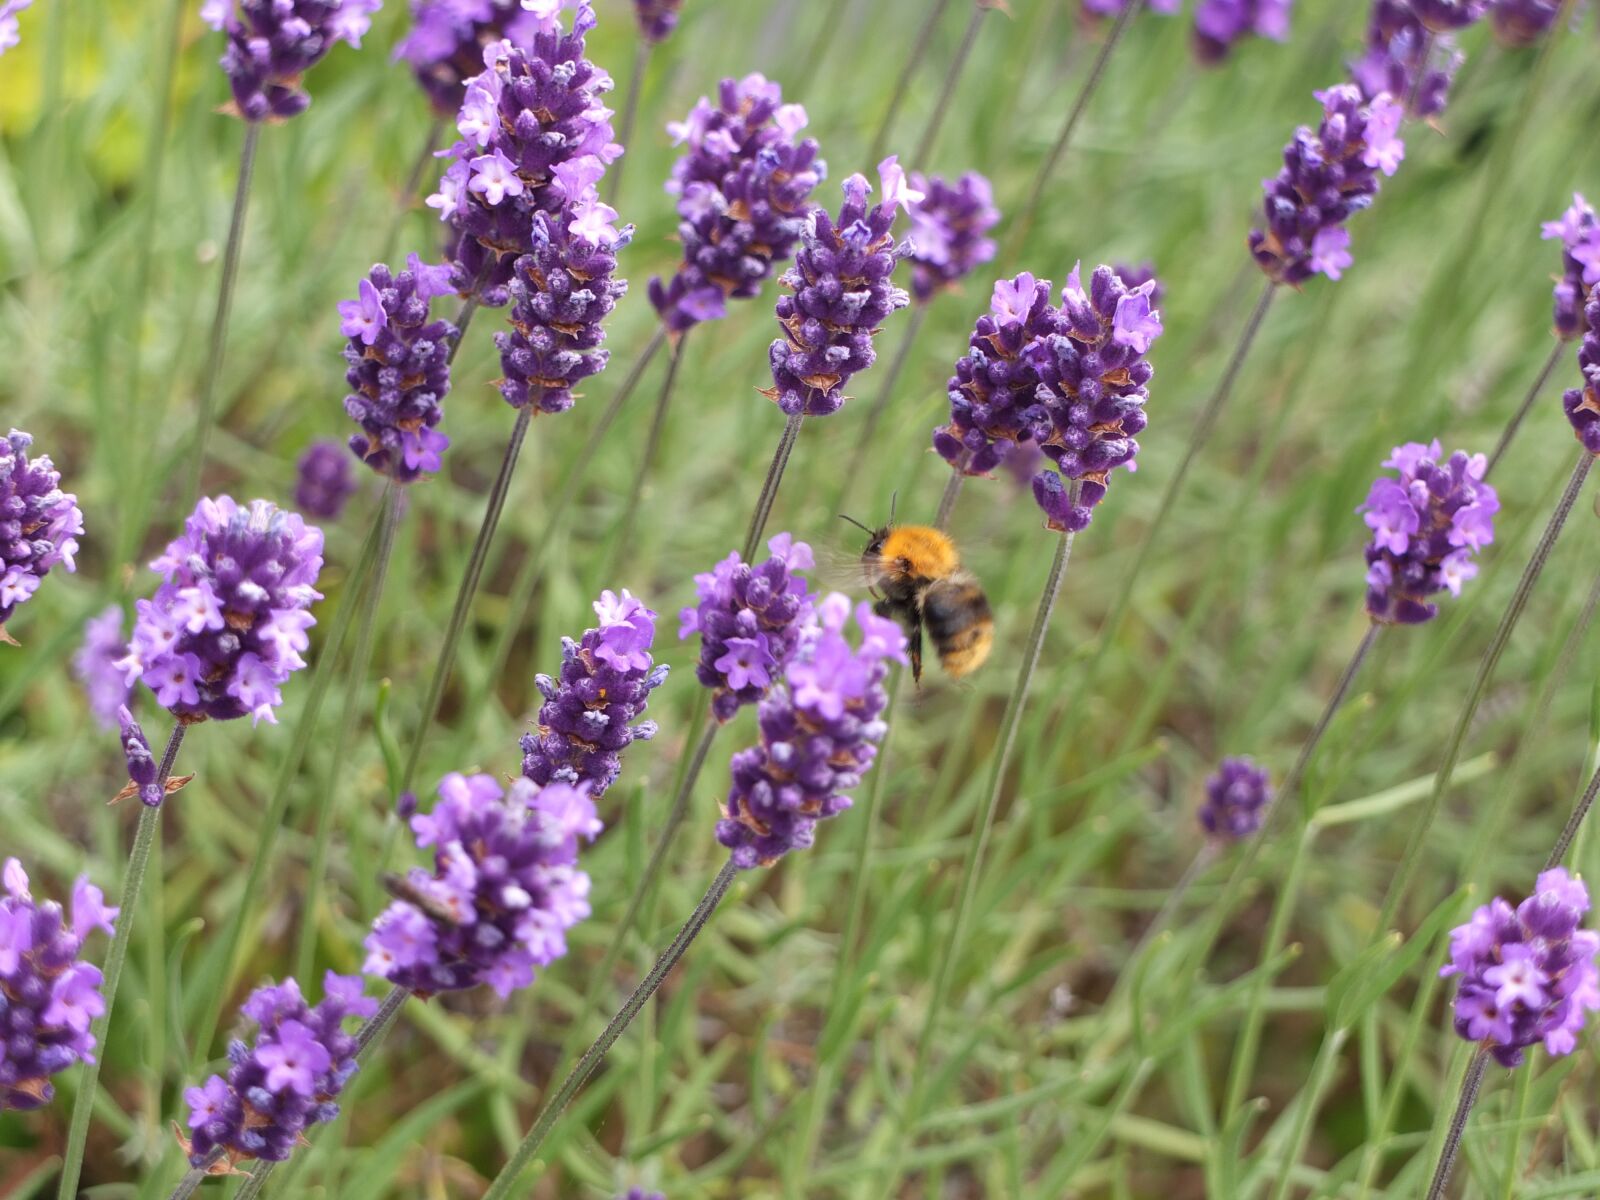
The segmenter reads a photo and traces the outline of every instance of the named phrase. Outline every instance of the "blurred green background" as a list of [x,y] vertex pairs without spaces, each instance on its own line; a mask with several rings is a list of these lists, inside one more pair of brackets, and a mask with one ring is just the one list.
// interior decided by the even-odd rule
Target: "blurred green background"
[[[864,824],[856,812],[824,826],[815,850],[748,877],[559,1129],[529,1197],[589,1200],[645,1183],[684,1198],[1248,1197],[1287,1179],[1291,1196],[1351,1196],[1388,1085],[1398,1080],[1398,1119],[1373,1156],[1375,1194],[1414,1195],[1454,1054],[1441,988],[1416,996],[1436,957],[1364,1012],[1327,1077],[1301,1153],[1292,1126],[1324,1028],[1328,981],[1366,942],[1425,778],[1576,451],[1558,402],[1578,372],[1567,358],[1496,476],[1504,511],[1481,575],[1431,626],[1390,635],[1311,769],[1306,797],[1347,807],[1318,828],[1287,937],[1302,949],[1259,996],[1221,986],[1253,969],[1290,846],[1268,847],[1252,895],[1196,984],[1173,964],[1223,874],[1203,878],[1136,992],[1158,1037],[1140,1047],[1101,1008],[1132,946],[1200,844],[1193,813],[1203,777],[1223,754],[1253,753],[1282,775],[1362,631],[1363,524],[1354,511],[1392,444],[1416,439],[1487,452],[1548,352],[1554,248],[1538,235],[1577,190],[1600,190],[1600,79],[1593,23],[1561,35],[1548,59],[1467,34],[1468,59],[1438,129],[1412,128],[1404,166],[1352,225],[1354,267],[1280,299],[1091,680],[1094,639],[1260,283],[1243,247],[1263,177],[1361,43],[1364,4],[1300,0],[1289,45],[1249,41],[1220,69],[1192,65],[1187,20],[1140,15],[1119,48],[1024,246],[934,302],[849,500],[853,516],[930,520],[946,475],[928,440],[947,412],[943,386],[998,273],[1065,279],[1074,262],[1153,261],[1168,293],[1138,474],[1121,474],[1077,548],[1046,646],[933,1056],[928,1108],[899,1158],[894,1131],[997,727],[1053,547],[1030,497],[1008,477],[968,482],[953,528],[996,607],[997,647],[989,666],[959,685],[935,672],[897,710],[858,946],[840,944]],[[867,149],[928,0],[688,0],[681,29],[652,57],[618,208],[639,230],[621,262],[633,288],[610,322],[611,363],[570,413],[534,423],[466,642],[420,772],[516,770],[536,690],[601,587],[630,587],[662,614],[658,652],[675,670],[650,707],[661,736],[632,748],[603,812],[611,829],[586,855],[596,911],[564,960],[506,1006],[477,993],[415,1005],[276,1194],[361,1199],[477,1196],[527,1124],[565,1044],[598,1029],[581,1000],[661,822],[695,694],[691,647],[673,638],[694,575],[737,546],[783,421],[762,397],[775,287],[693,338],[629,552],[615,544],[664,362],[652,365],[559,526],[548,521],[567,468],[653,329],[643,284],[675,263],[665,124],[726,75],[766,72],[807,108],[831,172],[816,198],[831,207]],[[151,589],[143,564],[174,532],[242,130],[221,114],[220,42],[185,4],[38,0],[0,72],[0,412],[54,457],[89,526],[77,576],[55,574],[9,626],[24,647],[0,654],[0,853],[24,858],[40,892],[60,895],[81,869],[112,891],[136,814],[104,803],[123,781],[116,737],[95,729],[67,665],[87,615]],[[359,53],[342,46],[309,75],[310,112],[263,135],[205,488],[289,503],[297,454],[314,438],[348,436],[336,304],[375,259],[440,252],[435,214],[399,196],[431,126],[424,97],[390,52],[409,16],[392,0]],[[392,799],[382,745],[408,739],[512,416],[494,389],[496,312],[482,312],[456,363],[445,474],[410,493],[353,750],[327,795],[333,706],[309,755],[265,890],[254,896],[229,1013],[260,978],[290,973],[317,806],[338,801],[338,837],[316,961],[352,971],[379,894],[371,874]],[[304,690],[294,682],[278,729],[235,722],[196,729],[182,763],[198,777],[170,807],[109,1043],[83,1187],[104,1199],[166,1196],[179,1168],[172,1138],[200,1016],[193,983],[231,915]],[[1402,924],[1406,932],[1458,885],[1469,838],[1493,809],[1505,818],[1479,890],[1525,893],[1596,750],[1592,636],[1543,712],[1538,703],[1594,581],[1600,534],[1586,495],[1494,680]],[[1024,201],[1103,35],[1067,0],[1015,0],[981,32],[924,170],[989,174],[1003,213]],[[1581,1196],[1600,1190],[1591,1044],[1566,1059],[1490,1076],[1461,1171],[1474,1195]],[[909,321],[897,314],[843,413],[805,425],[770,523],[848,563],[859,536],[835,518],[842,471]],[[748,712],[716,741],[667,882],[604,996],[618,999],[692,906],[720,860],[711,832],[728,756],[754,736]],[[75,1075],[48,1111],[0,1117],[0,1195],[51,1195]],[[946,11],[888,142],[904,154],[917,145],[969,16],[964,0]],[[1248,1112],[1218,1111],[1235,1029],[1257,1001],[1269,1016]],[[379,497],[369,478],[328,539],[325,630]],[[626,85],[636,40],[629,4],[603,0],[589,54]],[[539,589],[502,674],[488,677],[518,575],[543,543]],[[1573,861],[1600,877],[1600,841],[1589,833]],[[147,694],[139,700],[154,740],[167,726]]]

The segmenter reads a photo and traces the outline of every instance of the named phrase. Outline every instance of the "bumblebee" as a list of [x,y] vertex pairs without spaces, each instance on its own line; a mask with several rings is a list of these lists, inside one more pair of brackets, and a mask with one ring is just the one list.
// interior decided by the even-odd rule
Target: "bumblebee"
[[944,532],[932,527],[891,524],[872,530],[849,517],[844,518],[868,533],[870,539],[862,555],[862,564],[878,615],[895,618],[907,630],[909,654],[914,679],[920,684],[924,628],[947,674],[959,679],[980,667],[988,657],[993,643],[994,621],[988,599],[974,576],[962,568],[955,544]]

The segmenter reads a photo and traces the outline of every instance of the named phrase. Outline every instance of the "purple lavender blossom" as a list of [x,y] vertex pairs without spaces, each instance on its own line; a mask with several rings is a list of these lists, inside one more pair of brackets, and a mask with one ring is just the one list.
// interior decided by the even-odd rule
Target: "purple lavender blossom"
[[322,596],[314,589],[322,564],[323,534],[296,515],[261,499],[242,507],[226,495],[200,499],[183,532],[150,567],[164,578],[151,599],[139,599],[129,653],[118,663],[130,685],[141,679],[180,721],[225,720],[248,715],[274,723],[282,683],[305,664],[301,655],[309,645],[307,631],[315,622],[308,607]]
[[779,280],[793,294],[780,297],[775,310],[785,336],[772,342],[768,354],[775,386],[762,392],[787,415],[824,416],[837,412],[848,399],[843,390],[852,376],[875,363],[873,339],[887,316],[910,302],[906,292],[892,284],[893,268],[909,251],[909,243],[895,244],[893,229],[898,207],[908,208],[924,197],[910,186],[893,155],[878,165],[884,196],[879,204],[868,207],[869,183],[857,173],[843,183],[845,199],[836,222],[823,208],[813,209],[794,264]]
[[530,50],[540,18],[513,0],[412,0],[412,27],[396,48],[394,56],[409,63],[437,116],[454,118],[460,107],[465,84],[484,69],[484,48],[503,39],[519,49]]
[[1566,390],[1563,399],[1564,409],[1578,439],[1591,454],[1600,454],[1600,286],[1591,289],[1585,310],[1586,330],[1579,351],[1579,364],[1585,383],[1583,388]]
[[1451,82],[1464,59],[1448,35],[1433,35],[1426,30],[1406,0],[1373,0],[1363,56],[1349,64],[1352,78],[1361,91],[1363,100],[1370,103],[1383,94],[1404,100],[1408,116],[1426,120],[1442,112],[1448,100]]
[[[1162,330],[1160,314],[1149,301],[1156,285],[1153,279],[1130,291],[1109,266],[1097,268],[1085,293],[1076,265],[1065,288],[1056,330],[1039,338],[1027,351],[1041,382],[1036,398],[1044,410],[1030,431],[1057,470],[1041,471],[1033,480],[1034,497],[1046,516],[1049,529],[1075,532],[1085,528],[1106,492],[1109,474],[1119,466],[1132,470],[1139,447],[1136,436],[1146,425],[1147,385],[1154,372],[1145,355]],[[1081,484],[1077,503],[1073,502],[1069,481]]]
[[816,566],[810,546],[782,532],[767,541],[771,556],[759,565],[746,565],[734,551],[710,572],[695,575],[698,605],[681,610],[680,640],[697,633],[701,636],[701,649],[696,671],[700,684],[712,690],[711,710],[718,721],[726,723],[745,705],[756,703],[783,677],[784,669],[796,650],[803,630],[814,620],[812,599],[803,572]]
[[816,603],[817,622],[803,635],[782,681],[759,706],[760,744],[735,754],[730,765],[731,786],[715,836],[732,851],[732,862],[739,870],[771,865],[788,852],[812,845],[817,823],[850,807],[849,791],[858,785],[875,758],[886,727],[880,717],[889,699],[884,684],[891,660],[905,662],[905,636],[896,621],[876,616],[864,600],[854,609],[861,642],[853,649],[844,633],[852,610],[848,598],[836,592]]
[[92,1062],[96,1043],[91,1028],[93,1020],[104,1013],[100,969],[78,959],[85,940],[96,928],[110,934],[120,910],[105,905],[102,892],[81,876],[72,892],[70,924],[64,924],[62,906],[52,901],[36,903],[30,895],[28,877],[17,858],[7,858],[0,872],[5,894],[0,897],[0,1113],[8,1109],[29,1110],[45,1106],[55,1095],[49,1078],[80,1062]]
[[757,74],[721,80],[716,107],[703,96],[684,121],[667,124],[675,145],[688,146],[673,168],[666,191],[677,196],[678,233],[684,260],[668,283],[653,277],[648,296],[668,331],[679,335],[700,322],[725,317],[727,300],[754,298],[777,262],[787,261],[806,226],[812,191],[827,172],[814,139],[796,140],[809,119],[800,104],[783,104],[780,87]]
[[278,1162],[288,1159],[310,1125],[331,1121],[338,1113],[337,1097],[358,1069],[356,1037],[344,1029],[348,1019],[368,1019],[378,1011],[376,1002],[363,996],[362,979],[329,972],[324,977],[324,999],[314,1007],[307,1005],[294,978],[259,988],[246,1000],[241,1012],[258,1026],[253,1046],[237,1039],[228,1046],[229,1069],[226,1078],[214,1074],[201,1086],[185,1091],[191,1140],[186,1146],[191,1164],[200,1165],[220,1146],[229,1167],[250,1159]]
[[1546,34],[1554,24],[1562,7],[1562,0],[1498,0],[1493,11],[1493,27],[1496,38],[1504,45],[1515,48],[1525,47],[1533,44]]
[[1474,24],[1483,17],[1489,8],[1490,0],[1407,0],[1417,17],[1430,32],[1437,34],[1455,32]]
[[117,717],[124,756],[130,782],[128,792],[137,796],[146,807],[159,808],[165,795],[159,776],[159,767],[146,735],[127,707],[123,705],[118,708]]
[[1600,973],[1595,962],[1600,936],[1580,927],[1591,902],[1583,881],[1557,866],[1538,875],[1535,892],[1514,910],[1500,897],[1476,909],[1470,921],[1451,931],[1450,963],[1439,970],[1440,977],[1461,976],[1453,1011],[1455,1031],[1464,1039],[1483,1044],[1500,1064],[1511,1069],[1523,1062],[1525,1048],[1541,1043],[1553,1057],[1572,1052],[1589,1011],[1600,1009]]
[[1236,841],[1255,834],[1261,827],[1274,795],[1269,773],[1248,756],[1223,758],[1217,771],[1205,781],[1206,798],[1198,813],[1199,822],[1209,836],[1220,841]]
[[1324,108],[1324,118],[1317,133],[1302,125],[1284,151],[1284,166],[1275,179],[1265,181],[1265,227],[1251,231],[1248,245],[1258,265],[1275,282],[1299,285],[1318,272],[1336,281],[1353,260],[1348,251],[1350,236],[1344,224],[1354,212],[1369,207],[1379,188],[1378,171],[1392,176],[1404,155],[1404,145],[1397,133],[1404,114],[1401,106],[1384,94],[1364,106],[1357,86],[1346,84],[1315,93]]
[[1135,290],[1147,283],[1153,283],[1153,287],[1149,294],[1149,302],[1152,307],[1160,308],[1165,296],[1165,289],[1152,262],[1147,260],[1137,263],[1116,262],[1112,267],[1113,271],[1130,291]]
[[51,568],[61,563],[68,572],[75,571],[76,537],[83,533],[83,518],[74,495],[60,491],[60,477],[47,454],[30,459],[27,452],[33,438],[14,428],[0,445],[0,642],[10,641],[3,627],[19,606],[31,597]]
[[1193,42],[1197,57],[1205,64],[1216,64],[1226,59],[1237,42],[1249,34],[1283,43],[1289,39],[1292,0],[1199,0],[1194,17]]
[[451,774],[438,786],[440,800],[431,813],[409,818],[419,849],[433,848],[434,871],[413,868],[403,882],[392,887],[398,897],[378,918],[366,940],[366,972],[410,988],[421,996],[489,984],[502,999],[534,981],[534,968],[546,966],[566,953],[565,931],[589,915],[589,876],[576,869],[579,837],[591,841],[602,829],[588,784],[553,783],[543,787],[521,777],[504,790],[492,776]]
[[1574,192],[1572,204],[1558,220],[1546,222],[1541,226],[1543,239],[1561,241],[1563,274],[1554,287],[1554,327],[1563,341],[1570,340],[1585,333],[1584,307],[1590,291],[1600,280],[1600,219],[1582,195]]
[[315,441],[298,460],[296,485],[294,495],[297,508],[319,520],[336,521],[357,487],[345,450],[334,441]]
[[602,321],[626,292],[626,281],[615,278],[616,251],[632,237],[631,225],[619,233],[606,222],[594,229],[594,239],[575,232],[579,227],[539,212],[534,219],[532,251],[517,260],[509,287],[511,331],[495,334],[505,376],[498,385],[503,396],[514,408],[532,403],[539,412],[560,414],[574,405],[572,386],[604,369],[610,353],[600,347],[605,337]]
[[449,350],[459,331],[448,320],[430,320],[431,300],[452,292],[448,267],[425,265],[413,253],[405,270],[393,275],[385,264],[376,264],[358,286],[358,299],[338,303],[342,332],[350,339],[343,352],[347,364],[346,381],[351,390],[344,403],[347,415],[363,429],[348,440],[351,451],[380,474],[404,484],[438,471],[450,438],[436,429],[443,417],[442,404],[450,388]]
[[628,1192],[617,1198],[617,1200],[666,1200],[665,1194],[657,1192],[647,1192],[641,1188],[632,1188]]
[[[516,260],[533,251],[534,214],[572,220],[572,232],[598,242],[595,231],[616,215],[601,203],[594,185],[623,150],[613,139],[611,112],[600,99],[613,85],[610,76],[586,57],[585,35],[596,23],[588,0],[539,0],[533,37],[525,49],[502,40],[484,49],[484,70],[468,82],[456,123],[461,139],[439,156],[449,161],[437,192],[426,200],[453,229],[451,257],[455,289],[495,308],[506,303]],[[561,30],[560,8],[574,7],[573,32]]]
[[1038,339],[1054,329],[1058,315],[1051,305],[1051,283],[1025,272],[1010,280],[999,280],[994,285],[990,311],[979,318],[970,339],[968,354],[959,360],[947,387],[951,408],[951,421],[934,432],[933,447],[952,467],[966,475],[987,475],[1033,439],[1034,429],[1046,423],[1045,413],[1037,398],[1039,377],[1028,348]]
[[294,117],[306,109],[311,99],[301,86],[301,75],[319,62],[337,42],[344,41],[357,49],[370,26],[370,15],[379,9],[383,0],[202,0],[200,15],[214,30],[226,33],[227,47],[220,61],[229,79],[238,115],[251,122]]
[[[1127,6],[1129,0],[1080,0],[1080,13],[1084,19],[1091,20],[1119,15]],[[1172,15],[1178,13],[1181,7],[1181,0],[1147,0],[1145,7],[1150,11],[1165,15]]]
[[634,0],[635,13],[642,38],[652,43],[663,42],[676,28],[684,0]]
[[123,613],[120,606],[113,604],[86,622],[83,643],[73,659],[74,673],[83,686],[91,714],[102,729],[117,728],[119,709],[129,697],[131,690],[116,662],[127,654],[128,647],[123,632]]
[[599,623],[577,641],[563,638],[563,659],[558,679],[538,674],[535,683],[545,700],[539,711],[536,730],[522,735],[523,775],[540,786],[561,783],[586,787],[598,799],[620,774],[620,752],[636,740],[649,740],[656,732],[655,722],[637,720],[647,707],[648,695],[667,678],[668,666],[655,664],[651,653],[657,615],[624,589],[619,596],[607,589],[593,605]]
[[928,301],[939,291],[954,288],[967,274],[995,257],[995,242],[985,235],[1000,219],[999,210],[994,206],[990,182],[984,175],[969,171],[952,183],[938,176],[927,177],[915,172],[909,177],[912,191],[923,194],[910,208],[913,275],[912,295],[920,304]]
[[20,27],[17,14],[31,6],[33,0],[0,0],[0,55],[20,44]]
[[1459,596],[1462,584],[1476,575],[1475,555],[1493,541],[1493,519],[1500,506],[1495,489],[1483,481],[1486,457],[1457,451],[1444,461],[1439,441],[1426,444],[1410,443],[1397,447],[1383,465],[1397,471],[1398,479],[1386,475],[1376,478],[1363,505],[1358,510],[1373,533],[1367,548],[1367,611],[1375,622],[1419,625],[1435,617],[1438,607],[1427,599],[1443,590]]

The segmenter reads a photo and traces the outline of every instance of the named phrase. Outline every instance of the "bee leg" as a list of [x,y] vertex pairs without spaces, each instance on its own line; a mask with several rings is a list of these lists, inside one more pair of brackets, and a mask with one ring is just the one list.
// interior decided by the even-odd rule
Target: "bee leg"
[[922,649],[923,641],[921,620],[915,620],[911,624],[908,634],[908,648],[910,663],[913,675],[914,682],[920,689],[920,679],[922,671]]

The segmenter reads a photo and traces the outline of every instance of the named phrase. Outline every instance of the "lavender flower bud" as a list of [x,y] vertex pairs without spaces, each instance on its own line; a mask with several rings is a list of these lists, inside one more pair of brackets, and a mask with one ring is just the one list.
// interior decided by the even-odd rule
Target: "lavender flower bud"
[[[1086,20],[1097,20],[1118,15],[1127,7],[1128,0],[1080,0],[1080,15]],[[1172,15],[1178,13],[1181,7],[1181,0],[1147,0],[1146,7],[1149,11],[1165,15]]]
[[83,643],[73,659],[74,674],[82,683],[92,717],[104,730],[118,727],[118,712],[131,694],[131,689],[117,663],[129,650],[123,634],[123,612],[119,605],[111,605],[86,622]]
[[319,520],[336,521],[357,486],[351,471],[348,456],[336,442],[319,441],[312,444],[298,460],[296,485],[294,495],[297,508]]
[[652,44],[662,42],[676,29],[683,0],[634,0],[635,12],[641,35]]
[[83,518],[74,495],[60,491],[60,477],[47,454],[29,459],[27,452],[33,438],[14,428],[0,445],[0,642],[8,640],[3,627],[18,607],[31,597],[51,568],[61,563],[68,572],[75,571],[76,538],[83,533]]
[[1199,822],[1209,836],[1220,841],[1236,841],[1255,834],[1261,827],[1274,795],[1269,773],[1248,756],[1223,758],[1217,770],[1205,783],[1206,798],[1198,813]]
[[151,599],[139,599],[129,653],[118,663],[130,685],[141,679],[180,721],[227,720],[245,715],[275,723],[274,709],[281,703],[280,685],[305,664],[301,655],[309,645],[307,631],[315,622],[308,607],[322,596],[314,589],[322,564],[323,534],[296,515],[259,499],[242,508],[227,495],[200,500],[180,535],[150,567],[164,578]]
[[0,0],[0,55],[20,43],[20,27],[17,14],[31,6],[33,0]]
[[437,116],[451,118],[458,112],[467,81],[481,73],[485,46],[504,40],[522,51],[531,48],[540,18],[513,0],[412,0],[412,27],[396,48],[395,57],[409,63]]
[[382,0],[202,0],[200,15],[205,23],[226,34],[227,46],[220,62],[229,79],[238,115],[251,122],[294,117],[307,108],[311,100],[301,85],[301,75],[319,62],[337,42],[344,41],[357,48],[371,24],[370,15],[380,9]]
[[954,184],[936,176],[927,177],[915,172],[910,177],[911,189],[923,197],[910,205],[912,227],[910,258],[913,264],[913,296],[920,304],[928,301],[939,291],[955,287],[964,277],[979,266],[992,260],[996,251],[995,243],[985,235],[1000,219],[999,210],[993,205],[991,184],[986,177],[976,172],[965,172]]
[[1258,265],[1272,280],[1297,286],[1319,272],[1336,281],[1353,260],[1349,252],[1350,236],[1344,224],[1352,214],[1370,205],[1379,188],[1378,171],[1392,176],[1404,156],[1404,142],[1397,136],[1404,110],[1385,94],[1363,106],[1359,89],[1346,83],[1315,94],[1324,107],[1324,118],[1317,133],[1302,125],[1284,151],[1284,166],[1273,180],[1265,181],[1265,227],[1251,231],[1248,245]]
[[1196,56],[1203,64],[1214,65],[1226,59],[1237,42],[1248,34],[1286,43],[1290,34],[1290,19],[1293,0],[1199,0],[1194,17],[1193,40]]
[[674,144],[688,146],[674,166],[666,189],[677,196],[678,235],[683,247],[683,262],[665,285],[658,276],[650,281],[649,297],[666,328],[676,335],[701,322],[726,316],[725,300],[755,297],[776,263],[787,260],[806,225],[812,191],[827,172],[814,139],[795,140],[808,119],[803,106],[782,103],[781,88],[758,74],[721,80],[716,107],[703,96],[684,121],[667,124]]
[[433,848],[434,871],[413,868],[405,879],[390,884],[397,898],[376,920],[366,941],[366,972],[412,989],[421,996],[489,984],[502,999],[533,982],[535,970],[566,954],[565,931],[589,915],[589,876],[576,869],[579,837],[592,841],[602,828],[588,786],[557,783],[542,788],[520,777],[504,791],[492,776],[451,774],[439,786],[440,801],[431,813],[409,819],[419,849]]
[[979,318],[969,342],[969,353],[956,363],[955,374],[946,384],[951,406],[951,421],[934,432],[933,449],[964,475],[986,475],[1031,441],[1034,429],[1045,424],[1045,413],[1037,398],[1039,376],[1027,348],[1055,328],[1057,314],[1050,304],[1051,284],[1026,272],[1010,280],[999,280],[994,285],[990,311]]
[[1493,11],[1493,28],[1496,37],[1503,45],[1514,48],[1526,47],[1535,43],[1553,26],[1562,8],[1562,0],[1498,0]]
[[1364,102],[1372,103],[1382,94],[1404,99],[1408,117],[1426,119],[1437,115],[1446,105],[1452,80],[1463,59],[1448,35],[1430,35],[1405,0],[1374,0],[1367,29],[1365,54],[1349,64],[1353,81],[1360,88]]
[[758,702],[779,679],[798,646],[802,631],[814,621],[813,600],[802,572],[816,565],[810,546],[783,532],[767,541],[772,556],[758,566],[745,565],[735,551],[708,573],[695,575],[699,603],[680,612],[680,640],[699,632],[702,646],[696,671],[699,682],[713,691],[711,709],[718,722],[728,722],[742,706]]
[[1523,1062],[1523,1049],[1542,1042],[1547,1052],[1558,1057],[1573,1051],[1589,1011],[1600,1009],[1600,974],[1595,961],[1600,948],[1600,935],[1580,927],[1591,902],[1584,882],[1560,867],[1539,874],[1535,892],[1514,910],[1499,896],[1475,911],[1470,921],[1451,931],[1450,963],[1439,970],[1440,977],[1461,976],[1454,1007],[1454,1028],[1463,1039],[1483,1044],[1500,1064],[1511,1069]]
[[924,197],[910,186],[893,155],[880,163],[883,201],[869,208],[870,185],[859,173],[844,181],[845,200],[836,222],[821,207],[812,211],[795,263],[779,281],[794,294],[780,297],[775,310],[786,335],[771,344],[768,354],[775,386],[762,392],[787,415],[826,416],[838,411],[847,399],[843,390],[851,377],[875,362],[873,339],[887,315],[909,303],[908,293],[892,284],[894,267],[909,252],[909,244],[895,245],[893,230],[897,206],[909,207]]
[[345,380],[352,391],[343,402],[347,415],[363,429],[348,440],[351,451],[380,474],[405,484],[441,469],[441,454],[449,445],[448,437],[436,429],[443,417],[442,404],[450,388],[449,349],[458,332],[447,320],[430,320],[431,300],[452,292],[447,266],[428,266],[411,254],[407,268],[395,276],[385,264],[376,264],[358,286],[358,299],[338,303],[342,331],[350,340],[343,352],[348,366]]
[[600,346],[606,337],[602,322],[626,291],[626,281],[614,278],[617,249],[631,238],[632,226],[618,234],[606,223],[595,241],[570,232],[566,222],[541,213],[534,217],[533,250],[517,260],[509,290],[511,331],[495,334],[505,378],[498,385],[506,401],[516,408],[532,403],[539,412],[560,413],[573,406],[572,386],[604,369],[610,354]]
[[1397,470],[1398,480],[1384,475],[1375,480],[1364,504],[1357,510],[1374,533],[1367,549],[1367,611],[1375,622],[1421,624],[1435,617],[1438,607],[1427,598],[1445,589],[1458,596],[1463,583],[1476,575],[1475,553],[1493,542],[1493,517],[1500,507],[1495,489],[1483,481],[1486,457],[1458,451],[1443,463],[1439,441],[1427,445],[1410,443],[1397,447],[1383,465]]
[[563,660],[558,679],[540,675],[535,682],[546,699],[537,716],[537,730],[522,736],[523,774],[538,785],[563,783],[584,786],[598,799],[620,774],[620,752],[636,740],[648,740],[657,732],[654,722],[637,720],[647,707],[648,695],[667,678],[668,666],[655,664],[651,654],[657,616],[624,589],[620,597],[607,589],[593,606],[599,625],[586,631],[579,642],[563,638]]
[[36,903],[30,895],[28,877],[17,858],[7,858],[0,872],[5,894],[0,897],[0,1110],[32,1110],[48,1104],[55,1094],[50,1078],[78,1063],[92,1060],[96,1043],[90,1026],[104,1011],[101,970],[79,959],[83,942],[96,928],[111,934],[120,910],[105,905],[102,892],[81,876],[73,887],[70,925],[64,924],[61,905],[51,902]]
[[145,733],[124,704],[117,711],[121,742],[132,789],[146,807],[158,808],[164,797],[163,790],[159,783],[159,768]]
[[799,648],[785,669],[783,682],[759,706],[760,743],[733,756],[724,817],[715,828],[718,841],[731,850],[733,864],[740,869],[771,865],[788,852],[812,845],[817,823],[850,807],[848,791],[856,787],[873,762],[886,727],[880,718],[889,698],[884,683],[891,660],[905,662],[905,637],[897,622],[874,615],[868,602],[857,604],[854,615],[862,640],[853,649],[843,633],[850,616],[849,598],[835,592],[816,604],[817,623],[801,636]]
[[230,1066],[226,1078],[213,1074],[203,1086],[185,1090],[191,1141],[185,1146],[191,1164],[200,1165],[219,1147],[229,1167],[250,1159],[278,1162],[288,1159],[310,1126],[332,1120],[340,1112],[335,1101],[358,1068],[356,1037],[344,1029],[347,1020],[371,1018],[377,1011],[377,1002],[364,997],[362,979],[329,972],[324,977],[324,999],[314,1007],[307,1005],[294,978],[257,988],[246,1001],[241,1012],[258,1026],[253,1045],[237,1039],[229,1047]]
[[[1154,371],[1144,355],[1162,331],[1161,315],[1149,302],[1157,284],[1151,280],[1130,291],[1109,266],[1097,268],[1085,293],[1076,265],[1064,292],[1056,330],[1038,339],[1028,351],[1041,382],[1036,396],[1043,410],[1031,433],[1059,471],[1041,471],[1033,480],[1034,495],[1053,530],[1079,531],[1088,525],[1094,507],[1103,499],[1111,470],[1131,466],[1140,446],[1135,437],[1146,425],[1147,385]],[[1074,505],[1067,481],[1081,483],[1079,499]]]
[[1563,399],[1564,410],[1580,442],[1592,454],[1600,454],[1600,286],[1590,291],[1585,311],[1586,330],[1579,351],[1579,364],[1585,383],[1583,388],[1566,390]]
[[1582,195],[1574,192],[1573,202],[1559,220],[1542,223],[1542,237],[1547,240],[1561,240],[1563,274],[1554,287],[1554,322],[1558,335],[1565,341],[1582,335],[1587,327],[1583,310],[1591,288],[1600,281],[1600,219]]
[[1483,17],[1489,8],[1490,0],[1408,0],[1412,11],[1428,30],[1436,34],[1458,31],[1475,23]]

